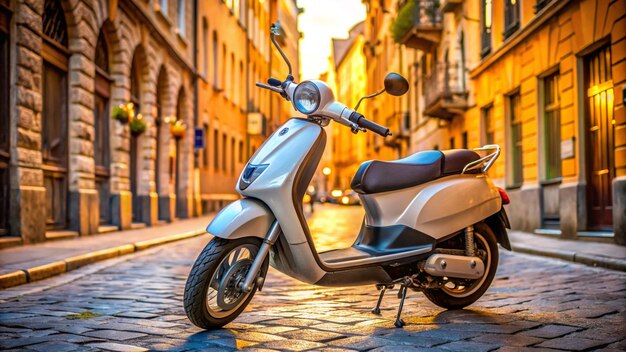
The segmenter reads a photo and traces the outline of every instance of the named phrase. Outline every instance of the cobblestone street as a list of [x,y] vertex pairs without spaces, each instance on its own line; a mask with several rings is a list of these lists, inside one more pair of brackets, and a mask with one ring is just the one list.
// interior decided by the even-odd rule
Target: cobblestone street
[[[446,311],[430,303],[420,292],[409,292],[403,315],[407,325],[402,330],[393,327],[398,301],[395,292],[386,295],[382,305],[382,316],[369,313],[379,295],[374,287],[326,288],[302,284],[271,269],[263,291],[258,292],[244,313],[222,330],[205,332],[193,326],[186,318],[181,302],[186,277],[195,258],[209,239],[207,235],[131,255],[102,266],[101,270],[76,276],[74,281],[63,280],[63,276],[42,281],[50,288],[36,292],[31,284],[22,286],[24,295],[0,303],[0,349],[59,351],[99,349],[116,351],[151,350],[226,350],[241,349],[292,350],[322,349],[328,351],[354,350],[395,351],[438,350],[519,351],[527,347],[566,350],[601,349],[607,351],[626,350],[626,273],[593,268],[561,261],[501,251],[500,268],[491,289],[478,302],[463,311]],[[361,220],[360,207],[318,206],[310,224],[320,251],[349,245]]]

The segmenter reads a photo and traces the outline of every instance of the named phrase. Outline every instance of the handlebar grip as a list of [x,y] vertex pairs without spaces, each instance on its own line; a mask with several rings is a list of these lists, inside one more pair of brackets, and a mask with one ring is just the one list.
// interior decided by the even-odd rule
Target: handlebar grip
[[365,118],[360,113],[354,112],[350,115],[349,120],[354,123],[361,127],[371,131],[384,137],[392,135],[391,134],[388,128],[380,125],[374,122],[370,121]]

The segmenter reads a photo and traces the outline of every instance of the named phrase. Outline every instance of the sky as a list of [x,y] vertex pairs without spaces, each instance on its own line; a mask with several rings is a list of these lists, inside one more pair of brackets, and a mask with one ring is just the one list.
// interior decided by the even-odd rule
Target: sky
[[365,7],[361,0],[297,0],[298,6],[305,9],[299,17],[299,29],[303,34],[303,38],[300,43],[301,75],[301,80],[315,79],[328,70],[328,58],[330,54],[331,38],[347,38],[349,29],[359,22],[364,20],[366,15]]

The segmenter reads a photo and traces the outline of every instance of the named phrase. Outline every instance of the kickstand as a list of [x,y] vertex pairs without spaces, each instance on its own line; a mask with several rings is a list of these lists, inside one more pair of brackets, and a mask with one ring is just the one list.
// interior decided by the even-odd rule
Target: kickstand
[[380,306],[384,295],[387,288],[385,285],[381,290],[381,292],[377,302],[376,307],[371,310],[372,313],[378,315],[380,315]]
[[404,301],[406,297],[408,286],[401,286],[401,288],[399,292],[402,292],[402,295],[400,303],[397,314],[397,316],[396,320],[394,324],[397,328],[400,328],[407,324],[401,319],[401,315],[403,307]]

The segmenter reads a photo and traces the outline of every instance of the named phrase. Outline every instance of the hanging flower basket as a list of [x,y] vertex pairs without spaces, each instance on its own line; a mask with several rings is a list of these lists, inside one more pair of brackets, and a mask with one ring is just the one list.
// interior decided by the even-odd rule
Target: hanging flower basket
[[137,136],[143,133],[144,133],[147,128],[147,125],[141,114],[139,114],[130,120],[129,126],[132,134],[132,135]]
[[172,136],[176,139],[181,139],[185,137],[187,125],[181,120],[175,120],[175,122],[171,123],[170,128],[170,132]]
[[134,107],[133,103],[128,103],[126,104],[121,104],[113,108],[112,113],[112,118],[124,124],[128,123],[132,119],[134,115]]

